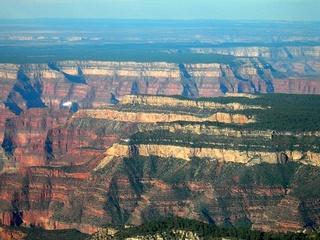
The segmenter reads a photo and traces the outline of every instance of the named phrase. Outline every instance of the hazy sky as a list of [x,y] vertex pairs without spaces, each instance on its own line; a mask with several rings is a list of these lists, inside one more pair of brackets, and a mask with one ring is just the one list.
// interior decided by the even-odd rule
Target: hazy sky
[[221,19],[244,20],[320,20],[320,0],[0,0],[0,19],[7,18],[109,18],[132,19]]

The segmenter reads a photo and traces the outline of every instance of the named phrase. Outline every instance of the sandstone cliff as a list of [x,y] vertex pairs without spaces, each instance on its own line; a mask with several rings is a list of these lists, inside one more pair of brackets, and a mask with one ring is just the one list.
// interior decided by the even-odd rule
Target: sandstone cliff
[[[113,156],[128,157],[135,155],[147,157],[154,156],[162,158],[173,158],[182,159],[188,161],[192,158],[208,159],[209,158],[217,161],[226,162],[232,162],[245,164],[250,165],[255,164],[264,163],[278,164],[281,154],[267,152],[249,151],[229,150],[225,149],[203,148],[192,148],[175,146],[165,145],[143,145],[145,144],[129,146],[119,144],[115,144],[105,153],[109,156]],[[316,160],[319,154],[309,153],[310,158],[313,165],[319,166],[320,162]],[[291,156],[294,155],[290,152],[286,153],[282,153]],[[293,158],[291,159],[297,160],[301,160],[302,156],[302,152],[299,159]],[[99,165],[98,168],[103,166]]]
[[217,112],[212,115],[208,117],[203,117],[203,118],[190,115],[183,115],[171,113],[166,114],[164,113],[152,113],[139,112],[137,113],[133,112],[129,112],[119,111],[111,109],[106,109],[102,110],[81,110],[72,117],[77,118],[82,118],[87,117],[97,119],[111,119],[117,121],[126,122],[145,123],[168,122],[183,121],[202,122],[207,121],[227,123],[232,123],[243,124],[247,123],[254,122],[254,119],[250,119],[246,116],[241,114],[233,114]]

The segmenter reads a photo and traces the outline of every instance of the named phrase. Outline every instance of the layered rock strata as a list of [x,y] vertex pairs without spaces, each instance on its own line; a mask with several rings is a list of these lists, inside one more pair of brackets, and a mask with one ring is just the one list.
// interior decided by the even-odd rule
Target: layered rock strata
[[268,54],[263,54],[263,49],[247,48],[243,50],[236,49],[228,53],[242,58],[236,58],[228,64],[224,63],[202,63],[194,64],[153,62],[149,63],[127,62],[68,61],[43,64],[0,64],[1,101],[12,111],[17,114],[26,109],[34,107],[46,107],[63,108],[63,103],[70,102],[75,103],[77,108],[96,108],[116,103],[126,95],[131,94],[180,95],[191,97],[205,97],[220,96],[226,93],[268,93],[272,92],[295,93],[320,93],[317,75],[320,69],[316,46],[314,50],[296,49],[296,55],[293,49],[286,52],[294,57],[288,62],[286,56],[280,54],[279,61],[271,61],[267,63],[264,59],[268,60]]
[[[241,219],[250,223],[253,229],[284,231],[292,231],[303,230],[307,226],[316,227],[320,222],[317,213],[319,209],[319,195],[315,189],[319,182],[319,150],[317,146],[320,136],[319,131],[307,131],[299,133],[261,129],[255,129],[261,120],[261,114],[274,108],[271,101],[260,107],[261,96],[244,95],[228,96],[222,99],[201,100],[159,96],[135,96],[131,95],[115,106],[102,109],[80,109],[76,112],[68,109],[31,108],[5,121],[4,142],[3,144],[8,163],[19,163],[10,170],[4,169],[0,176],[0,190],[1,222],[7,225],[24,226],[37,226],[49,229],[75,228],[91,234],[104,224],[138,224],[156,217],[172,215],[197,219],[219,225],[229,222],[234,225]],[[168,120],[167,115],[173,118]]]

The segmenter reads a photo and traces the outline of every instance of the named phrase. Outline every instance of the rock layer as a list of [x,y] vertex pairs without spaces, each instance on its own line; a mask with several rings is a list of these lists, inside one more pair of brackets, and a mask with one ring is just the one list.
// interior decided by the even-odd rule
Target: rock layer
[[[317,78],[310,78],[319,71],[317,56],[306,55],[307,63],[299,62],[303,54],[296,53],[297,61],[277,62],[270,55],[269,64],[259,58],[243,56],[230,64],[213,63],[207,64],[113,62],[85,62],[77,61],[22,65],[0,64],[1,104],[0,132],[3,139],[1,157],[0,194],[1,220],[5,225],[40,226],[48,229],[77,228],[85,232],[92,233],[104,224],[138,224],[155,217],[173,215],[197,219],[221,225],[227,221],[234,223],[239,219],[248,219],[254,229],[285,231],[301,230],[306,226],[317,226],[320,222],[317,212],[320,208],[318,193],[313,191],[319,182],[318,175],[320,160],[317,146],[308,145],[287,147],[286,138],[318,142],[319,132],[308,132],[301,135],[270,130],[236,130],[241,126],[246,126],[257,122],[253,111],[266,111],[271,107],[229,101],[225,103],[193,98],[224,95],[240,100],[253,98],[257,96],[243,94],[235,96],[229,93],[264,93],[269,92],[320,93]],[[181,95],[192,98],[154,96],[161,95]],[[307,74],[306,64],[314,70],[313,75]],[[286,66],[293,66],[293,72],[286,72]],[[279,142],[275,141],[274,136],[279,136]],[[136,93],[152,95],[131,95]],[[297,80],[301,75],[305,80]]]
[[281,92],[286,93],[320,93],[317,77],[320,68],[317,51],[296,49],[297,54],[291,53],[295,57],[289,62],[282,54],[278,61],[273,60],[268,63],[264,60],[252,57],[252,54],[269,60],[263,53],[251,54],[252,50],[248,48],[241,54],[234,54],[243,58],[236,58],[231,64],[219,63],[209,63],[193,64],[154,62],[149,63],[123,62],[68,61],[45,64],[23,64],[19,65],[9,64],[0,64],[0,83],[2,87],[1,100],[16,114],[27,108],[45,106],[57,108],[62,107],[63,103],[70,101],[75,103],[82,108],[95,108],[111,104],[129,94],[181,95],[191,97],[205,97],[220,96],[226,93],[240,93],[244,92],[255,93]]

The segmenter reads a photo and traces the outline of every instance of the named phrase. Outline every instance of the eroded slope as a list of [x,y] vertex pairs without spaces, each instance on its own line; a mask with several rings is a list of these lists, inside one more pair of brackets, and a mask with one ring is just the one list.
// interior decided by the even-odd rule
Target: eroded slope
[[[7,164],[1,176],[0,192],[1,222],[8,225],[41,226],[47,229],[76,228],[91,234],[104,224],[139,224],[155,217],[173,215],[196,219],[221,225],[227,222],[235,225],[239,218],[249,223],[253,229],[284,231],[296,231],[307,227],[316,228],[319,223],[319,140],[319,95],[259,95],[239,94],[220,98],[190,99],[179,97],[132,95],[126,97],[116,106],[94,110],[80,109],[75,113],[65,110],[31,109],[7,122],[11,127],[5,131]],[[28,111],[35,116],[45,113],[47,117],[38,124],[27,118]],[[41,164],[27,159],[36,152]],[[57,119],[58,111],[64,111],[66,115]],[[27,141],[36,151],[28,149]],[[13,166],[18,161],[20,168]],[[31,137],[33,132],[38,138]]]

